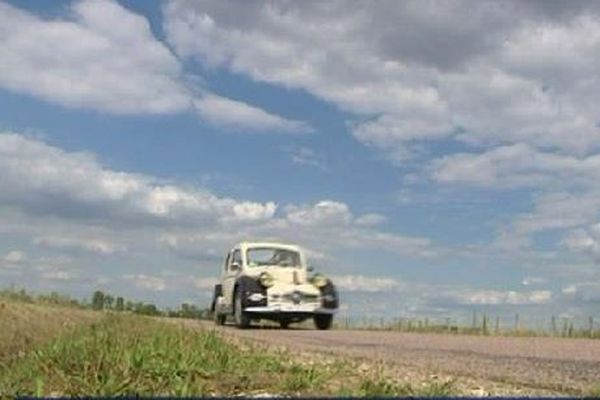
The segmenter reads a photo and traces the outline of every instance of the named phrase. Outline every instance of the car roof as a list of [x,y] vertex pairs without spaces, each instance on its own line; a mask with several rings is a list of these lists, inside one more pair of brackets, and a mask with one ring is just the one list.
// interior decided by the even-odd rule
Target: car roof
[[300,247],[296,245],[288,243],[276,242],[240,242],[235,248],[247,248],[245,249],[251,248],[262,247],[275,248],[279,248],[297,251],[300,251]]

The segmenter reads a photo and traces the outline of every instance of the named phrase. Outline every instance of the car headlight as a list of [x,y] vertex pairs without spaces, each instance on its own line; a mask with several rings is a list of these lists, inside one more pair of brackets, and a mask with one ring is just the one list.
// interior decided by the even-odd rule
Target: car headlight
[[259,281],[261,284],[263,286],[267,288],[273,286],[274,282],[274,279],[272,275],[266,272],[262,272],[259,277]]
[[313,276],[312,281],[313,285],[319,288],[321,288],[328,284],[328,279],[324,276],[320,274],[315,274],[317,275]]
[[336,299],[335,298],[333,295],[329,294],[323,296],[324,301],[328,302],[332,302]]

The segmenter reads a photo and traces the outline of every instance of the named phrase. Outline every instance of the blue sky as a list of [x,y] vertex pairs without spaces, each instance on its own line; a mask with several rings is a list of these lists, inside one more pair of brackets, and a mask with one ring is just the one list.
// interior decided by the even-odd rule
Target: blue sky
[[[599,119],[596,103],[600,87],[600,27],[597,4],[582,2],[570,7],[545,2],[352,2],[200,2],[167,1],[152,3],[84,0],[72,2],[0,2],[0,282],[41,291],[58,290],[84,297],[97,288],[169,306],[185,301],[206,302],[223,253],[241,239],[281,239],[305,245],[316,265],[338,282],[350,315],[465,317],[475,310],[511,316],[514,312],[581,317],[598,312],[600,237],[600,188],[597,182]],[[381,306],[391,299],[399,306],[392,310]]]

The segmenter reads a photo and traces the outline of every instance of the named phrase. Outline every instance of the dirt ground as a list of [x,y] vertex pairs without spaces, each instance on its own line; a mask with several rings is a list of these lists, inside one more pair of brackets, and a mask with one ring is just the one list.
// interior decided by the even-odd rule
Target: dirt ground
[[[582,395],[600,389],[600,340],[535,337],[513,337],[410,333],[383,331],[341,330],[321,331],[305,329],[257,329],[239,330],[230,326],[215,328],[227,335],[252,340],[304,354],[328,354],[357,361],[362,368],[369,368],[375,365],[384,365],[387,373],[398,379],[450,379],[455,381],[462,393],[474,395]],[[207,322],[189,322],[213,329],[214,324]]]

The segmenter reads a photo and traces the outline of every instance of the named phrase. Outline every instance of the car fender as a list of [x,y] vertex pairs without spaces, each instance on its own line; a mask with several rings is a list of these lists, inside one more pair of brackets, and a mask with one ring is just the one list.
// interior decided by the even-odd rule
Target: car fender
[[214,312],[216,307],[217,301],[218,298],[223,295],[222,290],[222,285],[220,284],[216,284],[214,287],[213,296],[210,309],[211,312]]
[[[327,284],[320,288],[322,299],[322,307],[328,309],[337,309],[339,305],[339,296],[337,291],[333,283],[329,279]],[[334,298],[326,301],[325,296],[330,296]]]
[[[234,287],[234,295],[239,291],[242,295],[242,307],[255,306],[267,306],[267,289],[262,285],[260,283],[257,278],[252,277],[244,275],[237,277]],[[255,293],[259,293],[265,296],[262,301],[250,301],[249,296]]]

